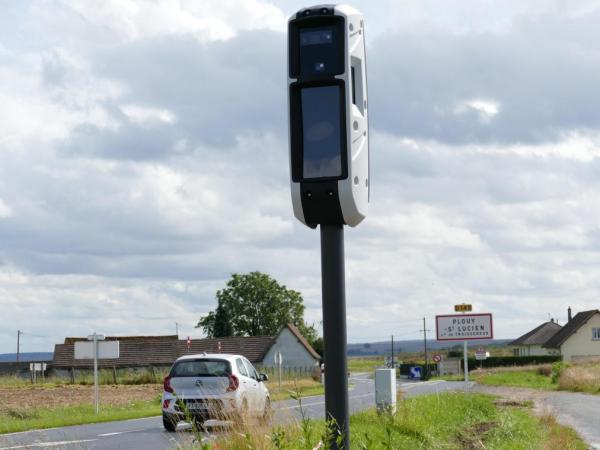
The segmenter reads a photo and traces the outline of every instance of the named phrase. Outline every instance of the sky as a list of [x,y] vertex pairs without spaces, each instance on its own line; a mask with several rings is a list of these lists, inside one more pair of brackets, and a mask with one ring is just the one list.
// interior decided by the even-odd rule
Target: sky
[[[307,322],[319,324],[321,317],[319,233],[294,219],[290,197],[286,112],[286,17],[308,4],[296,1],[226,0],[108,0],[100,3],[83,0],[0,1],[0,309],[5,318],[0,327],[0,353],[15,352],[17,331],[22,329],[21,351],[49,351],[66,336],[84,336],[94,331],[110,335],[160,335],[203,336],[195,322],[216,307],[215,294],[234,273],[263,271],[304,296]],[[433,332],[435,315],[452,313],[455,303],[472,303],[475,312],[492,312],[496,338],[515,338],[552,317],[564,324],[568,305],[574,312],[600,308],[600,32],[600,6],[594,1],[404,0],[351,3],[364,14],[367,46],[371,163],[371,203],[368,217],[357,228],[346,228],[346,287],[349,342],[419,338],[424,316]]]

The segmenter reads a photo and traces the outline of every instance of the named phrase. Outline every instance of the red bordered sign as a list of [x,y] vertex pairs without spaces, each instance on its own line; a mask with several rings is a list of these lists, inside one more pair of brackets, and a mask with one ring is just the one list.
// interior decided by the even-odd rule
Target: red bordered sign
[[440,315],[436,316],[436,330],[437,340],[441,341],[462,340],[493,339],[493,327],[492,314],[488,313],[470,314]]

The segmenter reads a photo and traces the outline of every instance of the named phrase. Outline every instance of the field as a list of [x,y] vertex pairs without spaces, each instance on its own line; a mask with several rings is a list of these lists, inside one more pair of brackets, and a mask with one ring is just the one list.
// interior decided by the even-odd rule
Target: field
[[[127,379],[128,384],[113,385],[107,384],[100,385],[101,413],[96,415],[93,408],[93,389],[88,379],[80,379],[78,384],[71,384],[61,379],[51,379],[33,386],[29,381],[13,377],[0,377],[0,433],[6,433],[33,429],[145,417],[160,415],[160,398],[162,391],[162,383],[136,384],[147,379],[143,373],[139,380],[132,377]],[[320,383],[306,376],[296,379],[284,377],[280,390],[276,380],[271,379],[267,384],[274,401],[288,399],[297,393],[302,397],[323,394],[323,387]]]

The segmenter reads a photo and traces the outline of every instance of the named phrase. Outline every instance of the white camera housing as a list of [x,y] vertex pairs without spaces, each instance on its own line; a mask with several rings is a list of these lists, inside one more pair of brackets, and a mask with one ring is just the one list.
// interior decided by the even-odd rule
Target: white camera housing
[[288,20],[288,98],[291,189],[294,214],[301,222],[313,228],[320,224],[345,224],[356,227],[366,216],[370,199],[370,170],[366,63],[363,15],[348,5],[322,5],[301,9]]

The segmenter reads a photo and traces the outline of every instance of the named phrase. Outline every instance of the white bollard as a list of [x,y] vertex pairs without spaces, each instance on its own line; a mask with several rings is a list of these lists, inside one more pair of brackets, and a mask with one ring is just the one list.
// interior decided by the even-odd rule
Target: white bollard
[[375,401],[377,409],[380,412],[388,410],[395,414],[396,408],[397,395],[396,388],[396,369],[376,369],[375,374]]

